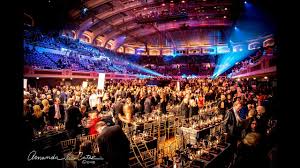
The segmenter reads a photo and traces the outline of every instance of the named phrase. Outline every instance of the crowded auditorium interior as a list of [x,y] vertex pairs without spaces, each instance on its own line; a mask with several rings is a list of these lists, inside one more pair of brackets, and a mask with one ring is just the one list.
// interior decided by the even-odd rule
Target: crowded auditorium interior
[[24,7],[23,40],[23,105],[22,116],[26,148],[24,167],[81,168],[237,168],[277,168],[278,146],[278,111],[277,90],[278,41],[276,34],[276,25],[268,2],[253,0],[86,0],[42,0],[34,2],[28,0]]

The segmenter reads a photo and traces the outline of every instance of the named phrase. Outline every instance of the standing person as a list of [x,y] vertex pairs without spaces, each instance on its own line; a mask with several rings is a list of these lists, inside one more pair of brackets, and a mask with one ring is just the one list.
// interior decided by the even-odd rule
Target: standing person
[[133,105],[131,104],[125,103],[125,105],[123,107],[123,114],[124,114],[123,116],[120,112],[118,115],[119,118],[123,124],[123,128],[125,126],[131,126],[132,124],[133,116],[134,108],[133,110]]
[[197,104],[198,102],[198,107],[201,108],[205,107],[204,106],[204,98],[200,92],[199,98],[198,96],[198,100]]
[[253,132],[249,132],[238,146],[237,151],[237,155],[236,160],[233,166],[233,168],[264,168],[269,167],[268,162],[265,155],[262,144],[261,143],[261,136],[259,133]]
[[246,117],[248,114],[248,108],[246,104],[244,99],[241,100],[242,107],[240,111],[240,114],[239,115],[242,120],[246,119]]
[[199,109],[199,107],[198,107],[196,102],[195,99],[191,99],[190,104],[190,115],[193,116],[198,115]]
[[81,121],[82,117],[82,115],[78,107],[74,105],[74,99],[70,98],[69,98],[67,102],[68,106],[69,106],[67,110],[66,111],[65,123],[65,127],[68,132],[70,138],[74,138],[79,132],[79,127],[78,127]]
[[227,134],[227,142],[231,143],[235,147],[240,134],[240,130],[241,122],[242,121],[239,116],[239,114],[238,114],[242,106],[240,102],[241,101],[236,101],[235,103],[234,101],[233,107],[227,111],[225,117],[224,121],[225,131]]
[[81,124],[83,127],[83,131],[85,135],[89,134],[89,128],[87,128],[87,124],[88,118],[89,117],[88,114],[86,106],[82,104],[80,107],[80,111],[82,115]]
[[186,117],[184,118],[189,118],[190,115],[189,104],[188,105],[189,101],[188,98],[184,98],[181,104],[180,105],[181,115],[184,115]]
[[269,119],[267,115],[266,114],[265,107],[260,105],[256,107],[256,111],[257,111],[256,117],[260,123],[261,124],[261,128],[260,132],[265,134],[267,130],[267,127]]
[[39,105],[34,105],[33,108],[33,112],[31,122],[34,130],[39,131],[40,131],[44,128],[45,124],[45,114],[41,109]]
[[116,124],[117,124],[121,126],[122,126],[122,125],[121,121],[118,117],[119,114],[124,115],[123,113],[123,109],[124,103],[123,103],[121,98],[119,97],[112,107],[113,111],[113,116]]
[[159,97],[161,97],[159,105],[160,108],[159,108],[162,113],[163,114],[167,114],[167,108],[166,110],[167,104],[167,100],[165,94],[161,94],[161,96]]
[[95,128],[96,124],[100,121],[100,119],[97,115],[97,111],[93,110],[95,111],[91,111],[89,114],[88,122],[87,123],[86,128],[89,128],[89,135],[92,135],[97,134],[96,127]]
[[97,104],[99,104],[98,94],[97,96],[96,91],[97,90],[93,89],[92,92],[91,96],[89,98],[89,103],[91,110],[96,110],[97,106]]
[[63,122],[64,121],[65,113],[64,106],[60,104],[60,100],[57,96],[54,101],[54,105],[52,106],[50,106],[48,115],[49,115],[50,126],[51,124],[52,126],[60,122]]
[[152,102],[151,101],[152,95],[150,94],[149,93],[146,99],[145,98],[144,107],[144,113],[147,114],[152,112],[152,107],[151,109]]
[[227,109],[228,110],[229,109],[228,106],[225,95],[222,94],[221,97],[221,99],[219,103],[218,104],[218,108],[221,114],[224,116]]
[[231,94],[227,94],[227,99],[226,100],[228,108],[232,108],[233,104],[232,102],[232,98]]
[[109,126],[107,125],[106,121],[101,121],[96,124],[96,129],[99,135],[96,140],[98,144],[99,150],[99,152],[108,163],[108,167],[111,168],[128,168],[129,162],[129,157],[130,145],[129,141],[127,137],[119,125]]

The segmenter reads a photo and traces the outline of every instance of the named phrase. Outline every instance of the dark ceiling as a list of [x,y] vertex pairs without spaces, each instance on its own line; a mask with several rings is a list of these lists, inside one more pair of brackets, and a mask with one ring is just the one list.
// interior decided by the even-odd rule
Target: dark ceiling
[[[110,39],[114,39],[120,36],[127,36],[126,41],[131,42],[135,41],[141,43],[147,43],[154,39],[149,39],[149,36],[160,34],[168,40],[175,40],[171,37],[167,37],[166,33],[175,30],[204,29],[211,28],[221,30],[225,30],[234,25],[236,20],[243,11],[243,5],[244,1],[238,0],[187,0],[183,1],[173,0],[96,0],[40,0],[36,1],[28,0],[25,5],[24,12],[32,16],[38,26],[42,27],[44,31],[53,30],[70,29],[77,30],[80,36],[84,31],[88,31],[94,34],[93,40],[100,36]],[[270,0],[250,0],[256,5],[267,10],[273,1]]]

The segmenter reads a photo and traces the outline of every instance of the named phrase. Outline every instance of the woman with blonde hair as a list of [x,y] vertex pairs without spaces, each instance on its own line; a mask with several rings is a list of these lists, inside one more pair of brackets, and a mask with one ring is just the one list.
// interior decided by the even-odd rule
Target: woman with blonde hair
[[50,104],[49,106],[49,101],[47,99],[43,99],[42,101],[43,109],[42,111],[45,113],[48,113],[49,112]]
[[123,127],[130,127],[132,125],[133,115],[134,110],[132,105],[127,103],[125,103],[125,106],[124,104],[122,114],[120,113],[119,112],[118,117],[121,121]]
[[45,118],[45,116],[39,105],[34,105],[33,107],[32,122],[33,128],[36,130],[41,130],[45,125],[44,116]]
[[234,168],[251,168],[255,167],[256,168],[262,168],[269,167],[265,151],[264,153],[263,147],[261,143],[261,136],[260,134],[255,132],[250,132],[252,133],[248,133],[239,145],[237,151],[237,155],[235,163],[233,167]]

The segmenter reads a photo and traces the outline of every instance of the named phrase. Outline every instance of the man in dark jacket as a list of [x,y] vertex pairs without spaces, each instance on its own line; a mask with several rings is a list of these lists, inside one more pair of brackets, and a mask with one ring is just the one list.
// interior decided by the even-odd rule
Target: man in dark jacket
[[78,107],[76,106],[74,106],[74,100],[71,98],[69,98],[67,104],[68,102],[69,107],[66,111],[65,123],[65,127],[68,132],[70,138],[74,138],[79,132],[79,127],[78,127],[81,121],[82,117],[82,115]]
[[48,114],[49,115],[49,119],[50,123],[52,126],[60,122],[63,122],[65,118],[65,113],[64,106],[60,104],[60,100],[57,96],[54,101],[54,104],[51,106],[50,106]]
[[227,142],[228,142],[234,145],[235,147],[240,134],[241,121],[242,121],[239,116],[239,114],[238,114],[242,106],[240,102],[241,101],[236,101],[233,105],[233,107],[227,111],[225,117],[224,121],[225,131],[227,134]]
[[108,126],[106,121],[101,121],[96,124],[96,129],[99,134],[96,141],[97,141],[99,149],[99,152],[108,163],[108,167],[111,168],[128,168],[129,160],[130,143],[122,129],[119,125],[109,126]]
[[152,96],[150,93],[145,100],[144,105],[144,113],[147,114],[152,112],[151,105],[152,107],[152,101],[151,103]]

